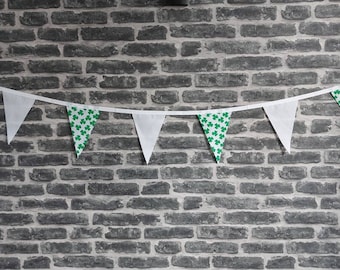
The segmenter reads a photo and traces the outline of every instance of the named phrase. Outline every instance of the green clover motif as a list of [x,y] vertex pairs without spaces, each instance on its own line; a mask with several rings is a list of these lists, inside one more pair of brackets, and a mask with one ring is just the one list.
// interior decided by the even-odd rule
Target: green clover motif
[[213,127],[213,123],[212,122],[208,122],[207,126],[209,127]]
[[213,120],[217,120],[219,116],[216,114],[213,115]]
[[84,116],[84,111],[83,110],[79,110],[78,113],[78,115],[82,116],[83,114]]
[[215,144],[218,145],[222,144],[221,143],[220,140],[215,140]]
[[81,129],[81,125],[76,125],[75,129],[76,127],[76,130],[80,131],[79,130]]
[[78,120],[78,116],[77,115],[73,115],[72,118],[74,120]]
[[78,109],[78,108],[73,106],[72,109],[73,111],[77,111]]
[[215,123],[217,124],[213,125],[215,126],[215,130],[216,129],[220,128],[220,124]]
[[215,139],[213,137],[209,137],[207,138],[208,142],[211,142]]
[[222,139],[226,136],[223,134],[219,134],[219,139],[223,140]]
[[80,132],[82,136],[86,135],[86,131],[85,130],[81,130]]
[[94,114],[94,110],[90,109],[88,111],[89,114]]
[[87,124],[86,123],[85,119],[81,119],[80,122],[80,124],[85,125],[83,124]]
[[217,136],[218,134],[218,133],[215,129],[212,133],[212,135]]
[[82,140],[81,139],[81,137],[82,136],[79,135],[75,136],[75,140],[78,141]]

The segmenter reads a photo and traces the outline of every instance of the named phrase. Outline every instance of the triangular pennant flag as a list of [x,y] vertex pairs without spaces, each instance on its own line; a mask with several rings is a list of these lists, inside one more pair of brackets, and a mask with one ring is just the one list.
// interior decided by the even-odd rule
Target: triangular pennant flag
[[281,104],[266,106],[263,107],[267,116],[269,119],[275,131],[281,142],[289,154],[290,153],[291,141],[293,130],[298,101],[292,101],[290,102],[286,102]]
[[7,134],[7,140],[9,145],[16,134],[27,115],[34,103],[35,99],[19,95],[13,94],[14,93],[3,92],[3,98],[5,115]]
[[331,94],[335,100],[338,104],[340,107],[340,90],[338,89],[339,90],[332,91]]
[[70,125],[72,134],[77,157],[79,157],[86,145],[89,139],[91,133],[100,115],[100,111],[98,110],[88,108],[78,107],[74,105],[67,106],[67,111],[69,118]]
[[146,163],[148,164],[158,137],[160,131],[164,121],[166,115],[159,115],[137,114],[133,114],[133,117],[135,125],[141,146]]
[[224,144],[226,133],[228,129],[231,116],[231,112],[225,112],[223,113],[218,113],[214,114],[210,113],[201,115],[201,114],[197,115],[209,143],[212,151],[218,164],[220,161]]

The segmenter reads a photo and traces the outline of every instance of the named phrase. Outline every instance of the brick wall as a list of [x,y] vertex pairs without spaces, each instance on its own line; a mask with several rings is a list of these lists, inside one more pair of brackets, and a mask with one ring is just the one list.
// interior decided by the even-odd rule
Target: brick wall
[[[167,117],[149,166],[144,163],[131,115],[102,113],[89,144],[79,159],[75,158],[65,107],[39,102],[35,104],[11,145],[6,144],[4,115],[2,106],[0,112],[0,269],[80,269],[91,268],[240,269],[329,269],[340,268],[339,186],[340,174],[340,108],[328,94],[300,102],[293,134],[291,154],[282,153],[282,148],[262,109],[233,113],[221,164],[215,163],[196,117]],[[263,0],[189,0],[189,7],[165,7],[157,0],[0,0],[0,85],[73,102],[128,108],[155,108],[161,110],[183,110],[234,106],[279,99],[329,87],[340,83],[340,5],[339,1]]]

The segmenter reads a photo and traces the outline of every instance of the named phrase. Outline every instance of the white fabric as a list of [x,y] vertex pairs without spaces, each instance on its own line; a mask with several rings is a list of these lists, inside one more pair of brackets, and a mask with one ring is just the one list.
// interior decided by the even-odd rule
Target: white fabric
[[133,117],[135,125],[141,146],[146,163],[148,164],[158,137],[166,115],[149,115],[133,114]]
[[290,153],[291,141],[295,118],[298,101],[291,101],[293,102],[288,102],[271,106],[265,106],[264,109],[275,131],[281,142],[289,154]]
[[7,134],[7,140],[9,145],[11,142],[27,115],[34,103],[35,99],[29,98],[31,97],[26,97],[12,93],[3,92],[3,98],[5,115]]

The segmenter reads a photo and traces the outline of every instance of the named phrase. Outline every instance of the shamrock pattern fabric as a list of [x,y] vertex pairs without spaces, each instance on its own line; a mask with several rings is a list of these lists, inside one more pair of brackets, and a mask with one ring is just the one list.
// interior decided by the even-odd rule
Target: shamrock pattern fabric
[[214,114],[210,113],[202,115],[198,115],[198,118],[209,143],[209,144],[217,162],[219,164],[221,157],[225,139],[226,133],[228,129],[231,116],[231,113],[227,112],[223,113],[218,113]]
[[332,92],[331,93],[331,94],[335,100],[338,104],[340,107],[340,90],[338,90],[340,89],[336,90]]
[[96,122],[100,115],[100,111],[93,109],[81,108],[77,108],[79,107],[72,105],[67,106],[67,111],[69,119],[72,134],[76,153],[76,156],[79,157],[85,147],[89,139],[91,133],[96,123]]

